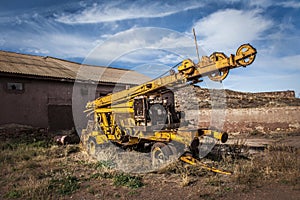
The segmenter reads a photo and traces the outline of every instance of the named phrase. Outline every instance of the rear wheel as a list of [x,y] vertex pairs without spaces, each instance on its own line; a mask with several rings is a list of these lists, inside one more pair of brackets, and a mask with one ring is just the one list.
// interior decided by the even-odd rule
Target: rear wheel
[[167,145],[163,143],[157,142],[152,147],[151,151],[152,165],[155,168],[153,169],[158,169],[167,164],[170,159],[171,155],[173,155],[173,152],[171,148]]

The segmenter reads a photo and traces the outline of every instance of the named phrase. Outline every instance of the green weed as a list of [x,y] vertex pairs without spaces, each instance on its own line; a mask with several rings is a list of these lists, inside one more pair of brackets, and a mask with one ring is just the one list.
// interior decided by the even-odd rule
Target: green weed
[[110,160],[106,161],[102,160],[103,161],[99,161],[94,164],[94,168],[97,170],[103,169],[104,168],[111,169],[115,168],[115,164],[116,165],[113,161],[108,161]]
[[12,190],[10,190],[10,191],[6,193],[5,198],[11,198],[9,199],[20,198],[22,196],[22,192],[14,189]]
[[139,188],[143,186],[144,185],[141,179],[141,177],[133,176],[126,174],[121,173],[114,176],[113,181],[114,185],[119,186],[126,186],[130,188]]
[[48,188],[50,190],[55,191],[62,195],[68,195],[72,193],[81,187],[79,185],[79,180],[77,177],[73,176],[67,176],[66,178],[58,179],[51,179]]

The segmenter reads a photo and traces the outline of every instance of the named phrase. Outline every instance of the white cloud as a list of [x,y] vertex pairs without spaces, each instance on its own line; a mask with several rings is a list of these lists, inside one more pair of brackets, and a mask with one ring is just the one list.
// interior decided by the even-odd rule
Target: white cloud
[[111,66],[116,66],[120,65],[126,68],[134,69],[138,66],[149,65],[154,66],[158,65],[159,66],[165,66],[162,68],[157,68],[160,69],[160,73],[155,73],[156,75],[157,76],[169,70],[176,64],[184,60],[184,58],[179,55],[175,54],[174,53],[174,52],[165,51],[160,49],[150,48],[140,48],[142,49],[137,49],[133,51],[126,53],[119,57],[109,64]]
[[2,46],[6,43],[5,39],[1,38],[0,39],[0,46]]
[[83,35],[73,35],[61,33],[49,33],[48,35],[44,35],[45,39],[43,40],[38,41],[38,45],[43,46],[44,44],[49,51],[50,51],[52,55],[57,56],[61,58],[78,57],[83,57],[87,56],[89,52],[93,50],[98,44],[102,42],[101,40],[96,40],[92,38],[87,37]]
[[[25,53],[34,54],[45,55],[49,55],[60,58],[81,57],[85,57],[95,46],[99,44],[99,41],[94,40],[90,38],[80,35],[72,35],[65,33],[61,33],[53,32],[37,34],[17,32],[12,31],[5,34],[5,39],[6,37],[5,45],[11,48],[20,49],[18,50]],[[20,38],[17,40],[14,38]]]
[[53,20],[46,17],[42,13],[33,12],[17,14],[15,12],[11,12],[11,17],[8,17],[4,22],[0,15],[0,46],[5,48],[14,49],[19,52],[31,54],[43,55],[47,55],[61,58],[80,57],[85,57],[94,47],[100,43],[95,36],[91,37],[88,36],[84,33],[66,31],[63,27]]
[[291,56],[279,57],[272,56],[264,54],[259,54],[259,51],[254,63],[246,68],[233,69],[229,74],[229,75],[223,82],[225,87],[231,89],[235,90],[252,92],[259,91],[289,90],[295,90],[296,94],[300,93],[300,79],[298,78],[300,73],[300,54]]
[[288,90],[293,90],[297,93],[296,94],[300,93],[300,79],[298,78],[298,74],[278,74],[271,71],[269,73],[263,72],[262,72],[249,76],[245,69],[245,72],[241,73],[241,74],[245,73],[245,75],[235,75],[229,74],[228,78],[223,82],[224,86],[224,88],[226,88],[238,91],[253,92],[273,91]]
[[246,1],[248,2],[250,6],[262,8],[266,8],[272,5],[273,4],[272,0],[252,0],[250,1]]
[[137,64],[146,63],[150,61],[154,61],[161,64],[169,64],[174,63],[185,58],[195,58],[195,48],[193,39],[184,34],[172,30],[150,27],[144,28],[134,28],[117,34],[97,46],[86,59],[84,63],[96,63],[100,65],[107,65],[114,61],[129,62],[127,63]]
[[39,55],[42,54],[46,55],[44,54],[49,54],[49,51],[45,49],[32,47],[22,48],[22,47],[20,48],[21,52],[26,52],[30,54],[35,54]]
[[277,63],[276,61],[276,64],[282,67],[282,70],[296,70],[300,72],[300,55],[291,55],[293,56],[288,56],[280,58],[280,61],[282,62]]
[[182,61],[184,58],[180,56],[173,54],[165,54],[167,55],[160,56],[157,58],[157,62],[162,63],[166,63],[166,64],[170,63],[174,63],[176,64]]
[[274,73],[281,74],[288,74],[298,72],[296,73],[300,74],[300,61],[299,63],[300,58],[300,54],[296,55],[277,57],[263,53],[258,52],[258,54],[255,61],[254,60],[257,71],[262,72]]
[[168,66],[161,64],[153,63],[149,62],[148,64],[144,64],[136,66],[137,67],[132,68],[132,70],[136,71],[149,77],[152,79],[157,78],[164,74],[165,73],[169,74],[168,73],[170,69],[170,66]]
[[96,4],[96,3],[89,7],[85,7],[84,10],[74,13],[67,14],[65,13],[61,15],[56,14],[56,20],[62,23],[71,24],[99,23],[104,22],[111,22],[123,20],[143,18],[150,18],[163,17],[171,15],[176,13],[193,9],[198,8],[203,6],[201,2],[196,1],[192,1],[187,4],[186,2],[177,2],[174,4],[170,4],[161,2],[145,1],[138,1],[134,3],[130,3],[124,4],[124,2],[114,1],[109,3]]
[[277,3],[277,5],[287,8],[291,8],[298,9],[300,8],[300,2],[294,1],[285,1],[283,2]]
[[272,21],[263,17],[258,9],[247,11],[238,10],[232,9],[227,9],[218,11],[196,22],[194,25],[199,36],[200,40],[200,44],[202,44],[205,49],[209,49],[213,51],[224,51],[230,49],[236,48],[240,45],[244,43],[249,43],[253,41],[261,39],[263,32],[269,29],[273,25]]

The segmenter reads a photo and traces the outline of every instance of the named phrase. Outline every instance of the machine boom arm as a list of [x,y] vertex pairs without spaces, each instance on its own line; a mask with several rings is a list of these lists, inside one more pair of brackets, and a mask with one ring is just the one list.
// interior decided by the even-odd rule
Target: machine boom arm
[[221,81],[225,79],[228,74],[229,70],[235,68],[242,66],[244,67],[251,64],[254,61],[256,53],[256,49],[249,44],[245,44],[240,46],[237,50],[236,55],[231,54],[229,58],[223,53],[215,52],[209,57],[203,56],[199,63],[196,64],[192,61],[190,59],[184,60],[180,66],[178,66],[178,72],[167,76],[150,81],[138,86],[132,87],[132,88],[105,96],[88,103],[86,107],[89,110],[100,108],[106,108],[111,105],[116,108],[125,106],[124,102],[131,100],[137,96],[142,95],[167,86],[171,87],[179,84],[189,82],[191,81],[195,83],[198,82],[201,77],[208,76],[211,80],[216,81]]

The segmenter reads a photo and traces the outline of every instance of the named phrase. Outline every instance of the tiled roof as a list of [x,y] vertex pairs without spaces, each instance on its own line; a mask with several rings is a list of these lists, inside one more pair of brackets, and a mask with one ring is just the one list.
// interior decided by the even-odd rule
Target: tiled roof
[[74,79],[86,81],[87,80],[112,83],[136,84],[140,84],[150,79],[149,77],[131,70],[127,70],[108,67],[98,66],[82,65],[78,63],[72,62],[51,57],[46,57],[14,53],[12,52],[0,51],[0,72],[10,73],[12,74],[31,75],[40,77],[51,78],[67,79],[76,80]]

